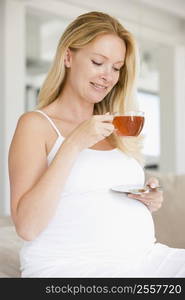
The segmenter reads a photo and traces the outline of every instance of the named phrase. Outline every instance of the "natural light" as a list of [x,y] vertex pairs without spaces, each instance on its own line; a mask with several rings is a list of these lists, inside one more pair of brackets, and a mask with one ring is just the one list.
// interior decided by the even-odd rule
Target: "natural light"
[[143,92],[138,92],[138,98],[139,102],[140,110],[145,112],[145,122],[144,127],[142,132],[145,137],[143,152],[146,156],[159,157],[160,155],[160,109],[159,96],[156,94],[147,93]]

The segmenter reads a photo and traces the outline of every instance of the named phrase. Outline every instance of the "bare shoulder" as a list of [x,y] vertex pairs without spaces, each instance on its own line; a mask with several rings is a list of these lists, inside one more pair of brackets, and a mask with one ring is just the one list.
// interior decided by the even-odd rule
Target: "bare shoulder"
[[38,128],[42,129],[46,128],[46,122],[44,122],[44,119],[41,114],[33,111],[29,111],[22,114],[19,118],[17,124],[17,126],[22,127],[22,126],[28,128],[30,127],[34,129],[35,128],[40,129]]
[[9,150],[8,160],[9,170],[10,187],[11,197],[11,205],[12,215],[13,217],[17,214],[15,213],[18,202],[22,195],[26,193],[38,181],[40,177],[47,168],[46,138],[46,125],[42,117],[39,113],[33,112],[26,112],[19,117],[15,131],[11,143]]
[[15,137],[16,138],[20,137],[22,141],[25,139],[30,138],[35,140],[38,139],[42,142],[46,143],[46,141],[48,134],[48,122],[45,117],[40,114],[40,113],[32,111],[29,112],[26,112],[21,115],[18,120],[16,126],[13,138],[13,141]]
[[30,155],[34,152],[34,157],[39,156],[39,153],[42,153],[42,155],[46,154],[46,125],[43,119],[39,115],[39,113],[33,112],[26,112],[20,116],[17,122],[17,123],[10,146],[9,150],[9,154],[10,158],[14,158],[18,156],[19,156],[21,160],[21,154],[24,154],[25,156]]
[[42,155],[46,154],[46,128],[47,128],[46,124],[40,114],[35,112],[26,112],[19,117],[12,140],[10,145],[9,152],[10,157],[17,158],[19,155],[20,159],[22,154],[24,153],[25,157],[30,154],[34,152],[34,157],[39,156],[39,153],[42,153]]

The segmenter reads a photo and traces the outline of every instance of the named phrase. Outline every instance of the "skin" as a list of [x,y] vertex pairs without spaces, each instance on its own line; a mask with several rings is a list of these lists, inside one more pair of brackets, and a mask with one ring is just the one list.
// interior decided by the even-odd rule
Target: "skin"
[[[61,95],[60,96],[57,103],[58,107],[58,114],[64,118],[70,115],[69,120],[75,120],[79,123],[92,117],[94,104],[100,102],[105,97],[118,81],[119,77],[119,71],[124,63],[126,47],[123,41],[118,37],[114,35],[110,35],[106,35],[100,36],[87,45],[83,48],[76,51],[68,50],[65,57],[65,65],[67,69],[67,81]],[[101,88],[96,87],[93,83],[99,84],[103,87]],[[116,47],[117,51],[114,51]]]
[[163,200],[163,191],[159,191],[157,188],[159,186],[159,182],[157,178],[153,177],[151,177],[146,181],[146,185],[149,185],[153,190],[147,193],[143,193],[140,195],[129,194],[128,197],[136,199],[140,201],[146,205],[151,212],[154,212],[161,208]]

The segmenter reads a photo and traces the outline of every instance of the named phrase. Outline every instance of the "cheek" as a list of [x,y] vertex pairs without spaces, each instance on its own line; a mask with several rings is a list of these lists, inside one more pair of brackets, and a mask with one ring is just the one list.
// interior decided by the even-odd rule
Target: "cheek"
[[73,85],[77,85],[78,86],[84,83],[84,80],[87,79],[88,71],[87,73],[86,67],[85,69],[83,65],[77,65],[76,63],[75,67],[74,67],[71,69],[70,80]]
[[116,85],[117,81],[118,83],[119,77],[119,72],[115,74],[113,78],[113,86]]
[[120,77],[120,71],[116,73],[116,81],[117,83]]
[[83,83],[87,81],[90,81],[97,77],[99,74],[98,70],[94,69],[92,65],[86,64],[87,65],[82,65],[79,67],[78,78],[82,80],[83,82]]

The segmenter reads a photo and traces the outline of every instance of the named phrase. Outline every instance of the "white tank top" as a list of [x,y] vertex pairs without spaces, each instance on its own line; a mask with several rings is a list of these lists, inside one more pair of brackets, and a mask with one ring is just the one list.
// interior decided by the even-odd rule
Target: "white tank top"
[[[146,206],[138,200],[128,198],[125,194],[111,191],[111,187],[124,184],[144,185],[144,173],[142,168],[137,161],[117,149],[104,151],[100,150],[87,149],[81,151],[71,171],[60,197],[56,212],[46,228],[42,231],[38,237],[33,241],[25,242],[21,252],[22,264],[29,263],[30,265],[40,257],[51,263],[55,257],[72,263],[77,259],[89,260],[100,259],[126,259],[131,265],[136,260],[141,258],[153,247],[155,240],[153,219],[151,214]],[[36,110],[46,117],[56,131],[58,135],[57,139],[48,155],[48,165],[50,164],[65,138],[61,134],[53,122],[43,111]]]

